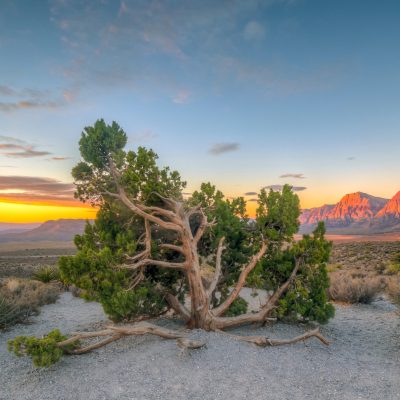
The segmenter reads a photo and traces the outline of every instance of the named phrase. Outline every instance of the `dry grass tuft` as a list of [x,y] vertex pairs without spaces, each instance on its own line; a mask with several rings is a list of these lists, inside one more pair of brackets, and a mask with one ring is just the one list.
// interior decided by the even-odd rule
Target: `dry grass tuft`
[[47,284],[37,281],[12,278],[0,282],[0,327],[5,327],[25,320],[30,316],[38,312],[40,306],[47,304],[53,303],[58,299],[60,292],[59,287],[53,284]]
[[375,299],[377,295],[383,291],[385,287],[384,279],[377,277],[360,276],[345,272],[341,273],[336,273],[330,274],[330,279],[331,283],[328,292],[329,298],[334,301],[353,304],[354,303],[360,303],[369,304]]
[[387,292],[392,301],[397,304],[400,305],[400,276],[395,276],[397,277],[392,277],[388,279],[387,288]]

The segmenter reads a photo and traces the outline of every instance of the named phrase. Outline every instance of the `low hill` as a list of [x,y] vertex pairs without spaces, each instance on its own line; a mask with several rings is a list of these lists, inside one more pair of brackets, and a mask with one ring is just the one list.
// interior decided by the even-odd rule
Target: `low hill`
[[0,232],[0,243],[11,242],[36,242],[41,241],[62,242],[66,241],[67,242],[72,241],[75,235],[83,232],[86,220],[80,219],[61,219],[57,220],[50,220],[32,229],[14,232],[6,231]]

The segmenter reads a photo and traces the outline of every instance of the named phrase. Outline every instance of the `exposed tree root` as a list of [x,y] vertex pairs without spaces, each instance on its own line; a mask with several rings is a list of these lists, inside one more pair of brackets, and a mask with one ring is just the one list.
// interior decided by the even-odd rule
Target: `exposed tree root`
[[223,330],[218,330],[218,332],[231,337],[237,340],[243,341],[254,344],[261,347],[274,346],[287,345],[296,343],[302,341],[304,341],[310,338],[314,337],[320,340],[323,344],[328,345],[331,343],[320,333],[319,329],[314,329],[316,330],[309,331],[301,335],[291,339],[272,339],[267,337],[261,336],[245,336],[237,335],[222,331]]
[[[128,336],[135,336],[149,334],[158,336],[167,339],[177,339],[177,345],[184,350],[203,348],[207,342],[188,339],[185,334],[179,331],[172,330],[148,323],[143,323],[136,326],[108,326],[103,330],[91,332],[84,332],[74,333],[72,337],[58,343],[58,347],[62,349],[69,354],[83,354],[91,351]],[[291,339],[273,339],[262,336],[245,336],[229,333],[219,329],[215,331],[237,340],[243,341],[263,347],[271,346],[290,345],[314,337],[320,340],[324,345],[330,345],[329,341],[320,333],[319,329],[313,330]],[[106,337],[106,339],[97,342],[86,346],[78,347],[72,350],[68,349],[68,346],[86,339],[95,339],[93,338]]]
[[[130,327],[128,326],[124,327],[116,326],[107,326],[104,330],[92,332],[84,332],[74,333],[72,337],[64,341],[58,343],[58,347],[62,348],[66,352],[70,354],[82,354],[104,346],[112,342],[127,336],[135,336],[149,334],[155,335],[167,339],[175,339],[182,338],[185,336],[180,332],[168,329],[155,325],[147,323],[144,323],[139,325]],[[98,338],[99,337],[107,336],[108,338],[87,346],[77,348],[73,350],[67,350],[68,345],[70,345],[86,339]]]
[[203,347],[207,344],[206,343],[205,341],[200,341],[192,340],[182,337],[184,338],[178,338],[177,341],[177,345],[183,349],[198,349]]

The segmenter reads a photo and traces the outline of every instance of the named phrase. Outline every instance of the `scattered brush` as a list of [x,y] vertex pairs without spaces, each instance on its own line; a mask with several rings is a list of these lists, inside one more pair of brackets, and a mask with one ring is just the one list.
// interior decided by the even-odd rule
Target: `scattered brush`
[[16,323],[21,322],[25,319],[25,314],[23,310],[19,307],[9,301],[4,297],[0,295],[0,330],[5,328]]
[[349,274],[343,273],[332,273],[330,276],[330,286],[328,290],[329,298],[334,301],[353,304],[354,303],[359,303],[368,304],[372,302],[383,289],[385,285],[380,277],[353,277]]
[[33,279],[44,283],[49,283],[53,281],[59,281],[60,279],[60,273],[57,267],[51,266],[44,266],[39,269],[33,274]]
[[25,321],[31,315],[38,313],[40,306],[47,304],[53,303],[59,298],[60,289],[55,285],[36,281],[12,278],[0,282],[0,327],[4,327]]

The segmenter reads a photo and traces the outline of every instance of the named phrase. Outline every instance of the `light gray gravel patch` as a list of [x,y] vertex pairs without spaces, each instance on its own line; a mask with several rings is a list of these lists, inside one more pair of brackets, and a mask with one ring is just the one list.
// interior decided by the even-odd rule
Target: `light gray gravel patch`
[[[65,332],[93,329],[108,321],[97,303],[86,303],[65,292],[56,304],[43,307],[41,314],[33,319],[31,325],[18,325],[11,330],[0,334],[0,400],[50,400],[173,399],[230,399],[333,399],[349,400],[362,399],[400,399],[400,317],[395,307],[383,299],[372,304],[347,307],[338,306],[336,318],[320,329],[333,345],[326,347],[316,340],[289,346],[262,349],[215,333],[196,331],[189,332],[189,337],[207,340],[207,348],[183,354],[173,340],[166,340],[151,336],[127,338],[86,355],[65,357],[57,364],[47,369],[35,369],[29,359],[15,357],[6,351],[7,339],[23,334],[41,335],[56,327]],[[234,331],[238,333],[284,338],[296,336],[311,327],[278,323],[271,327],[258,328],[246,327]],[[160,322],[174,327],[174,322]]]

